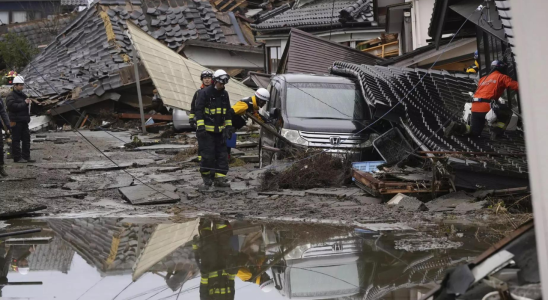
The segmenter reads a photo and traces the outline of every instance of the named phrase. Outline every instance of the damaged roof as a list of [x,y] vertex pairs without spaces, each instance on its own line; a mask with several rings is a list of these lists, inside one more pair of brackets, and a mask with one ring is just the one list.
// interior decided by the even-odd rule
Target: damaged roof
[[321,38],[297,29],[292,29],[278,68],[277,74],[290,73],[327,74],[334,61],[342,60],[352,63],[374,65],[384,60],[383,59],[368,53],[360,51],[344,45]]
[[[447,139],[444,135],[443,128],[452,120],[457,121],[462,115],[465,103],[471,102],[468,93],[476,90],[476,84],[471,75],[465,74],[458,74],[452,75],[445,71],[362,65],[341,62],[336,62],[331,70],[333,74],[356,78],[361,83],[363,96],[368,104],[372,116],[396,120],[400,117],[416,140],[431,151],[456,151],[498,153],[509,155],[485,156],[473,161],[454,159],[453,162],[461,162],[479,169],[486,169],[500,171],[507,173],[528,173],[527,162],[525,155],[524,133],[520,130],[512,131],[505,131],[501,137],[494,141],[490,140],[489,134],[485,131],[480,139],[472,139],[468,137],[451,136]],[[401,98],[402,105],[394,109],[392,114],[385,113],[397,104]],[[419,79],[424,76],[422,83]],[[412,90],[417,83],[417,88]],[[516,153],[517,157],[511,155]]]
[[127,21],[133,22],[143,30],[173,50],[177,50],[186,40],[199,40],[213,42],[227,42],[209,2],[197,0],[187,1],[185,5],[180,1],[170,1],[170,5],[150,0],[132,0],[129,4],[124,0],[100,0],[77,16],[54,40],[43,52],[38,55],[22,73],[26,76],[30,96],[55,98],[60,94],[65,94],[77,87],[83,88],[76,99],[93,95],[102,96],[105,92],[132,82],[127,78],[122,78],[119,71],[131,65],[131,42],[124,32],[127,30]]
[[364,27],[375,26],[378,24],[374,21],[373,6],[372,0],[318,0],[314,1],[309,1],[303,4],[296,3],[290,10],[287,6],[282,6],[264,15],[260,16],[259,23],[251,25],[258,31],[273,31],[288,30],[292,28],[307,29],[336,28],[358,26]]

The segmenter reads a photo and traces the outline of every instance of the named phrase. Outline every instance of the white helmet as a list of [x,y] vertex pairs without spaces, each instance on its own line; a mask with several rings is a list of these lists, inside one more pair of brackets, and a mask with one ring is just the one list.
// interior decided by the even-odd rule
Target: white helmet
[[255,96],[260,99],[268,102],[270,99],[270,93],[264,88],[260,88],[255,92]]
[[213,80],[216,82],[222,83],[223,84],[227,84],[229,80],[230,77],[229,76],[224,70],[220,69],[216,71],[215,71],[213,76]]
[[273,279],[271,279],[266,281],[260,285],[260,288],[262,292],[267,293],[271,292],[275,287],[275,284]]
[[18,273],[22,275],[27,275],[29,272],[30,268],[28,267],[18,267]]
[[15,77],[13,81],[13,84],[24,84],[24,77],[20,75],[19,75]]

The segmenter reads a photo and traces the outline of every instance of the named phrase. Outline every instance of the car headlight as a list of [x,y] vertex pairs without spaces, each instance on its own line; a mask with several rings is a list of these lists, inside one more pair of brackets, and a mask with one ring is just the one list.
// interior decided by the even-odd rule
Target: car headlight
[[281,135],[291,142],[295,144],[304,145],[304,146],[308,146],[308,141],[301,137],[299,131],[295,130],[283,129],[282,127],[281,134]]
[[285,259],[301,259],[304,254],[307,250],[311,248],[311,244],[307,244],[305,245],[297,246],[297,247],[285,255]]

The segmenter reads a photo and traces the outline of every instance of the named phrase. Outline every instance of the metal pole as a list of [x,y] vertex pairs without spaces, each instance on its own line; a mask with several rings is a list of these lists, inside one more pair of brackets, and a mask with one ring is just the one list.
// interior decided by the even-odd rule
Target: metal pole
[[139,105],[141,118],[142,128],[143,134],[147,134],[146,129],[144,113],[140,83],[139,70],[138,71],[137,52],[134,45],[133,47],[133,52],[132,50],[134,68],[136,84],[138,96]]
[[32,233],[41,232],[42,229],[40,228],[34,228],[36,229],[32,229],[20,231],[8,232],[0,233],[0,238],[5,237],[27,234]]

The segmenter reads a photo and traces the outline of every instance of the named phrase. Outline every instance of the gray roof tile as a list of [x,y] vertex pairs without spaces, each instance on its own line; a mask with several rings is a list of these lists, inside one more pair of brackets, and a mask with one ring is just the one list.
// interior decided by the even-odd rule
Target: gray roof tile
[[[120,69],[131,65],[123,60],[126,55],[131,58],[131,52],[130,41],[123,32],[127,29],[126,20],[130,19],[154,37],[164,42],[172,49],[176,49],[181,46],[183,41],[191,39],[200,39],[221,42],[227,41],[219,30],[211,36],[207,34],[219,26],[209,3],[200,3],[200,8],[196,10],[196,2],[190,2],[188,6],[180,6],[170,7],[166,4],[160,4],[157,8],[154,0],[130,1],[141,3],[133,7],[137,10],[127,12],[126,0],[99,0],[100,4],[108,7],[107,12],[109,16],[115,36],[116,45],[108,43],[105,29],[102,20],[96,11],[96,6],[80,13],[75,21],[48,47],[34,59],[33,64],[41,74],[36,73],[34,69],[28,68],[22,72],[33,87],[41,93],[35,96],[50,95],[55,97],[56,93],[48,84],[54,81],[58,84],[59,88],[54,88],[60,93],[68,92],[62,87],[71,87],[70,83],[84,88],[79,97],[85,97],[95,94],[101,94],[117,88],[122,85],[120,76],[116,73]],[[87,82],[108,79],[108,83],[101,86],[94,87]],[[145,18],[140,7],[148,7],[145,11],[151,18]],[[41,39],[43,34],[31,35]],[[42,75],[49,80],[43,81]],[[17,27],[20,32],[24,29]],[[200,12],[204,12],[202,19]]]
[[251,25],[258,30],[288,30],[293,27],[297,28],[302,27],[343,27],[346,22],[352,22],[369,23],[376,26],[373,15],[373,5],[372,0],[335,0],[318,0],[290,9],[286,6],[282,6],[272,11],[266,13],[258,17],[258,24]]

